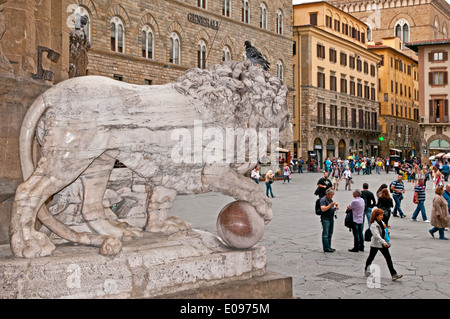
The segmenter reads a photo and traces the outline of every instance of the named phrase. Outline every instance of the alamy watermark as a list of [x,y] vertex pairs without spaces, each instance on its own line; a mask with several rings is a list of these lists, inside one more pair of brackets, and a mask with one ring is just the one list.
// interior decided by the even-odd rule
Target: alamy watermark
[[278,158],[279,132],[279,128],[261,128],[257,130],[252,128],[244,128],[203,127],[203,121],[196,120],[192,130],[185,128],[174,129],[171,133],[171,140],[176,142],[171,151],[171,158],[174,163],[180,163],[193,164],[202,163],[206,164],[217,163],[257,163],[259,159],[266,157],[274,159]]

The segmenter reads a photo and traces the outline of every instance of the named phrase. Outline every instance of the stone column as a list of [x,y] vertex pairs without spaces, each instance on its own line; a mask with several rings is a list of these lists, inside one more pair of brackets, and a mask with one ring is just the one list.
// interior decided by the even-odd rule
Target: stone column
[[2,49],[1,42],[3,36],[6,30],[5,18],[2,12],[3,11],[4,3],[8,0],[0,0],[0,96],[10,91],[12,86],[14,82],[14,70],[12,66],[4,54]]
[[7,1],[4,7],[4,13],[7,25],[14,24],[14,28],[8,28],[2,39],[3,43],[8,43],[8,46],[4,48],[4,52],[8,59],[14,63],[15,71],[16,76],[21,77],[29,78],[31,73],[36,72],[36,66],[35,59],[37,46],[36,41],[35,1],[23,0],[17,0],[13,1]]

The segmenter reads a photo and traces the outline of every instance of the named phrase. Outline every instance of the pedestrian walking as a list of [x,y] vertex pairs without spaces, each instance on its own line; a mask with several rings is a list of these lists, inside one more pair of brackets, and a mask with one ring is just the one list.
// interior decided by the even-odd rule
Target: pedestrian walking
[[331,180],[328,179],[328,172],[324,172],[324,174],[322,178],[320,178],[317,184],[317,186],[318,186],[316,190],[315,195],[317,195],[320,197],[321,197],[325,196],[325,192],[328,188],[332,188],[332,184]]
[[431,215],[431,224],[433,228],[429,230],[430,234],[434,237],[434,233],[438,231],[439,233],[439,239],[445,240],[449,239],[444,235],[445,231],[445,228],[449,226],[449,218],[448,205],[447,201],[443,196],[444,190],[442,186],[438,186],[435,190],[435,196],[433,200]]
[[369,192],[369,187],[368,183],[363,183],[362,198],[364,199],[365,203],[365,207],[363,223],[363,229],[364,227],[364,223],[367,218],[368,226],[370,229],[370,219],[372,210],[375,205],[376,207],[376,201],[374,195],[370,190]]
[[424,186],[424,179],[420,178],[418,182],[414,189],[414,201],[417,205],[417,206],[412,216],[412,220],[415,221],[417,220],[417,217],[420,211],[422,215],[422,218],[424,222],[429,222],[427,219],[425,207],[424,201],[425,203],[426,194]]
[[354,240],[353,248],[349,249],[350,252],[364,251],[364,247],[363,224],[363,218],[365,206],[364,199],[360,196],[362,195],[361,190],[357,189],[353,192],[353,199],[351,203],[346,208],[352,210],[353,222],[352,228],[352,232]]
[[384,213],[383,222],[385,223],[386,227],[390,227],[389,225],[389,221],[391,214],[391,208],[394,207],[393,201],[389,194],[387,187],[382,189],[376,205],[378,208],[382,209]]
[[266,196],[269,197],[269,191],[271,196],[273,199],[275,196],[273,195],[272,186],[274,174],[272,170],[270,170],[266,173],[265,178],[266,192]]
[[283,176],[284,178],[283,183],[284,185],[287,179],[288,183],[290,182],[291,172],[291,170],[287,163],[285,161],[283,169]]
[[393,197],[395,204],[395,206],[393,212],[393,216],[396,217],[400,216],[402,218],[406,217],[401,208],[401,202],[403,198],[403,194],[405,193],[405,188],[403,182],[403,174],[398,174],[398,176],[397,180],[392,182],[390,186],[391,192],[393,193]]
[[257,165],[252,171],[251,176],[251,177],[255,182],[255,183],[259,184],[260,175],[259,168]]
[[343,173],[343,178],[344,178],[346,182],[345,186],[345,190],[351,190],[351,187],[352,175],[348,166],[347,166],[344,172]]
[[393,262],[389,251],[390,243],[386,239],[386,234],[388,231],[382,221],[384,213],[382,209],[376,209],[372,211],[371,221],[371,225],[370,229],[372,234],[370,245],[370,252],[365,265],[365,274],[367,277],[371,275],[370,266],[375,258],[379,250],[385,258],[387,264],[393,281],[400,279],[403,275],[397,273],[393,265]]
[[335,191],[338,191],[339,183],[342,178],[342,171],[340,166],[339,165],[335,165],[332,169],[331,174],[332,179],[333,177],[333,187]]
[[332,188],[328,188],[325,192],[325,196],[320,199],[320,205],[322,212],[321,216],[322,232],[322,244],[324,252],[332,252],[336,251],[331,246],[331,242],[334,229],[334,221],[335,211],[337,208],[337,203],[333,202],[334,191]]

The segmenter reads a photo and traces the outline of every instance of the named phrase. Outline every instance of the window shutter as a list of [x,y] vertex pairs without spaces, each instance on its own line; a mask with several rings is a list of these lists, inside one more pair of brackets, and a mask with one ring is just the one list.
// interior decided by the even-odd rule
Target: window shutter
[[429,84],[432,85],[433,83],[433,74],[434,76],[433,72],[429,72]]
[[444,85],[448,84],[448,72],[446,71],[444,72],[443,73],[443,83]]
[[444,52],[443,53],[443,61],[447,61],[448,59],[448,52],[446,51]]
[[430,123],[434,123],[435,122],[434,119],[433,104],[433,100],[429,100],[429,121]]
[[448,100],[446,100],[448,99],[444,100],[444,117],[443,121],[444,123],[448,123],[449,122],[448,119],[449,121],[448,112]]
[[429,52],[428,56],[429,58],[429,62],[433,62],[434,60],[434,56],[432,52]]

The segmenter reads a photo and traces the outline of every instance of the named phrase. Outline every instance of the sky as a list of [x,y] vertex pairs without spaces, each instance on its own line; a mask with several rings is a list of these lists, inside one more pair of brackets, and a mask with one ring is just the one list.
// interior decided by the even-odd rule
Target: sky
[[[314,2],[319,0],[292,0],[292,1],[294,5],[297,4],[309,2]],[[448,4],[449,3],[450,5],[450,0],[446,0]]]

